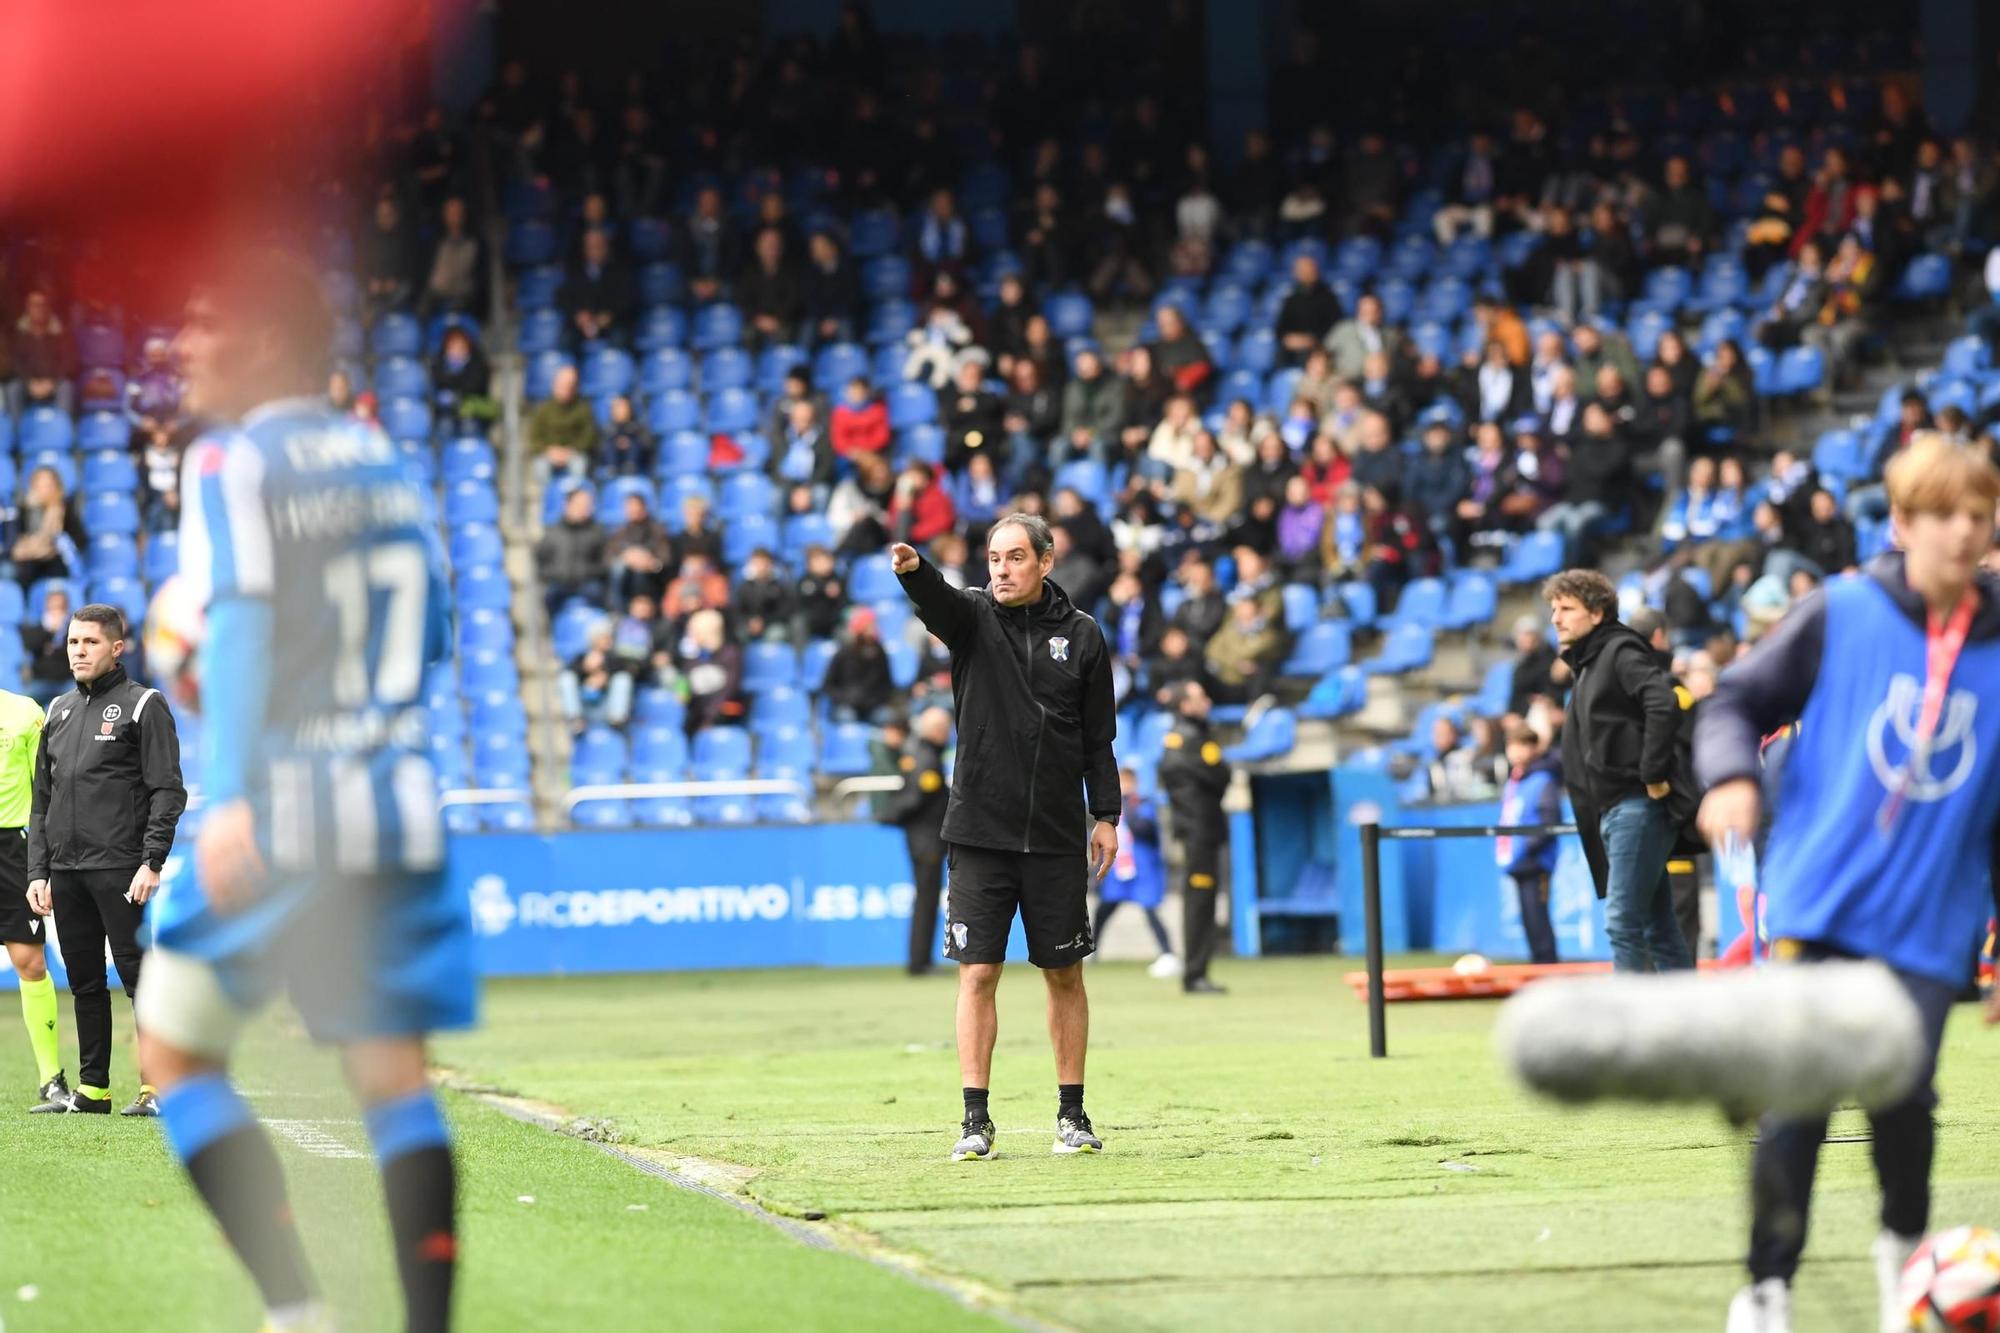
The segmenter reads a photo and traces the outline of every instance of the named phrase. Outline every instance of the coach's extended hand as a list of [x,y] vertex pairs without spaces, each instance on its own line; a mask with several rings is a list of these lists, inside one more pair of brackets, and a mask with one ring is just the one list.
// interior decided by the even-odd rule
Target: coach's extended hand
[[919,554],[913,547],[905,543],[894,543],[890,548],[893,572],[899,575],[914,571],[920,563]]
[[247,801],[238,799],[218,807],[204,821],[196,842],[195,854],[204,896],[218,913],[231,914],[249,906],[258,898],[266,869],[256,845],[253,814]]
[[160,875],[148,866],[142,865],[136,870],[128,888],[126,899],[136,906],[143,906],[153,895],[160,883]]
[[1090,857],[1091,881],[1093,885],[1099,883],[1114,863],[1119,847],[1116,824],[1107,820],[1099,820],[1094,825],[1090,840]]

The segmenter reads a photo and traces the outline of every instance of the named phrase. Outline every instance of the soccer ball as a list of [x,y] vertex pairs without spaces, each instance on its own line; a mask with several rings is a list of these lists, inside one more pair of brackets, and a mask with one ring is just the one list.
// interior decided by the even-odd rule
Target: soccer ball
[[1458,958],[1454,963],[1452,969],[1455,974],[1462,977],[1481,976],[1489,970],[1489,961],[1483,956],[1476,953],[1468,953]]
[[1962,1226],[1927,1237],[1904,1267],[1898,1298],[1909,1319],[1909,1327],[1922,1333],[2000,1333],[2000,1233],[1978,1226]]
[[142,639],[148,673],[179,703],[192,708],[198,700],[197,656],[205,633],[205,608],[187,581],[175,574],[164,581],[151,599],[145,618]]

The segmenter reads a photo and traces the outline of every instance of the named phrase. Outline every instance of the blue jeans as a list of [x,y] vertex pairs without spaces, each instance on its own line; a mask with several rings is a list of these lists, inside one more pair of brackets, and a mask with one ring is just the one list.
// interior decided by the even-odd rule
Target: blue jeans
[[1600,831],[1608,863],[1606,926],[1616,972],[1667,971],[1694,967],[1675,915],[1666,867],[1675,837],[1663,804],[1642,795],[1622,800],[1601,816]]
[[[1898,1104],[1869,1113],[1872,1157],[1881,1191],[1880,1223],[1884,1229],[1906,1237],[1920,1236],[1927,1228],[1931,1203],[1930,1176],[1935,1147],[1933,1112],[1938,1100],[1933,1081],[1943,1033],[1955,997],[1954,988],[1936,979],[1898,971],[1896,975],[1920,1013],[1926,1054],[1917,1083]],[[1818,1155],[1828,1127],[1828,1116],[1790,1120],[1768,1115],[1762,1118],[1752,1171],[1753,1226],[1748,1264],[1753,1280],[1793,1277],[1806,1241],[1807,1220]],[[1824,948],[1804,943],[1798,961],[1807,964],[1839,956]]]
[[1580,503],[1564,502],[1553,505],[1538,518],[1537,527],[1543,531],[1555,531],[1561,534],[1565,543],[1566,559],[1573,564],[1577,562],[1581,545],[1593,529],[1607,518],[1609,512],[1605,505],[1596,501],[1585,501]]

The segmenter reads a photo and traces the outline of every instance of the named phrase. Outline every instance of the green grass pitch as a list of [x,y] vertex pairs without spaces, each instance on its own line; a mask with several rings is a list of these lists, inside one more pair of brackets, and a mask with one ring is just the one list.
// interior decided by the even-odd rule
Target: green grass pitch
[[[479,1096],[453,1092],[447,1101],[463,1150],[462,1328],[504,1330],[601,1325],[653,1329],[945,1329],[1027,1322],[1089,1330],[1565,1328],[1715,1328],[1740,1277],[1747,1137],[1705,1110],[1556,1110],[1521,1096],[1499,1075],[1489,1050],[1490,1004],[1393,1006],[1390,1061],[1365,1058],[1365,1010],[1339,982],[1341,959],[1225,964],[1228,998],[1192,999],[1130,965],[1093,966],[1089,1105],[1109,1150],[1101,1157],[1050,1156],[1055,1098],[1038,977],[1018,965],[1003,979],[992,1110],[1001,1132],[999,1161],[953,1165],[947,1159],[958,1116],[950,982],[875,970],[630,976],[506,982],[488,987],[484,1029],[440,1042],[436,1057],[459,1085],[504,1092],[590,1121],[624,1145],[724,1184],[836,1241],[819,1249],[743,1212],[653,1177],[585,1142],[511,1119]],[[257,1303],[147,1123],[8,1115],[0,1120],[0,1320],[11,1333],[138,1319],[159,1329],[254,1329]],[[394,1328],[393,1276],[366,1142],[331,1067],[280,1020],[259,1027],[241,1065],[242,1083],[278,1128],[307,1242],[346,1329]],[[2000,1038],[1961,1005],[1947,1037],[1935,1224],[2000,1221]],[[1797,1302],[1801,1328],[1872,1328],[1873,1189],[1865,1142],[1829,1144]],[[10,1011],[0,1015],[0,1085],[25,1107],[33,1073]],[[114,1096],[132,1093],[129,1046],[122,1046]],[[1844,1111],[1834,1134],[1858,1140],[1866,1122]]]

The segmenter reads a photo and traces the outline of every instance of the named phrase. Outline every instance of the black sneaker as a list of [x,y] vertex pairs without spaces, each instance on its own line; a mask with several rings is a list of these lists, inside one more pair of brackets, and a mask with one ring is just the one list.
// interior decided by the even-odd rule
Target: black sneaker
[[66,1110],[70,1091],[64,1072],[60,1071],[54,1077],[38,1089],[39,1102],[29,1109],[31,1113],[52,1113]]
[[1103,1151],[1103,1143],[1095,1134],[1089,1117],[1080,1108],[1072,1113],[1066,1113],[1059,1116],[1056,1136],[1051,1151],[1058,1156],[1084,1153],[1097,1153]]
[[955,1146],[951,1160],[957,1162],[972,1160],[985,1161],[997,1157],[997,1130],[990,1118],[974,1119],[968,1116],[962,1125],[962,1135]]
[[149,1087],[142,1087],[137,1097],[118,1113],[125,1117],[158,1117],[160,1113],[156,1092]]
[[43,1113],[47,1114],[66,1113],[98,1114],[109,1115],[112,1109],[110,1097],[92,1098],[83,1096],[80,1092],[64,1089],[58,1095],[30,1109],[30,1113]]
[[1223,995],[1227,993],[1227,989],[1204,976],[1183,982],[1184,993],[1191,994]]

